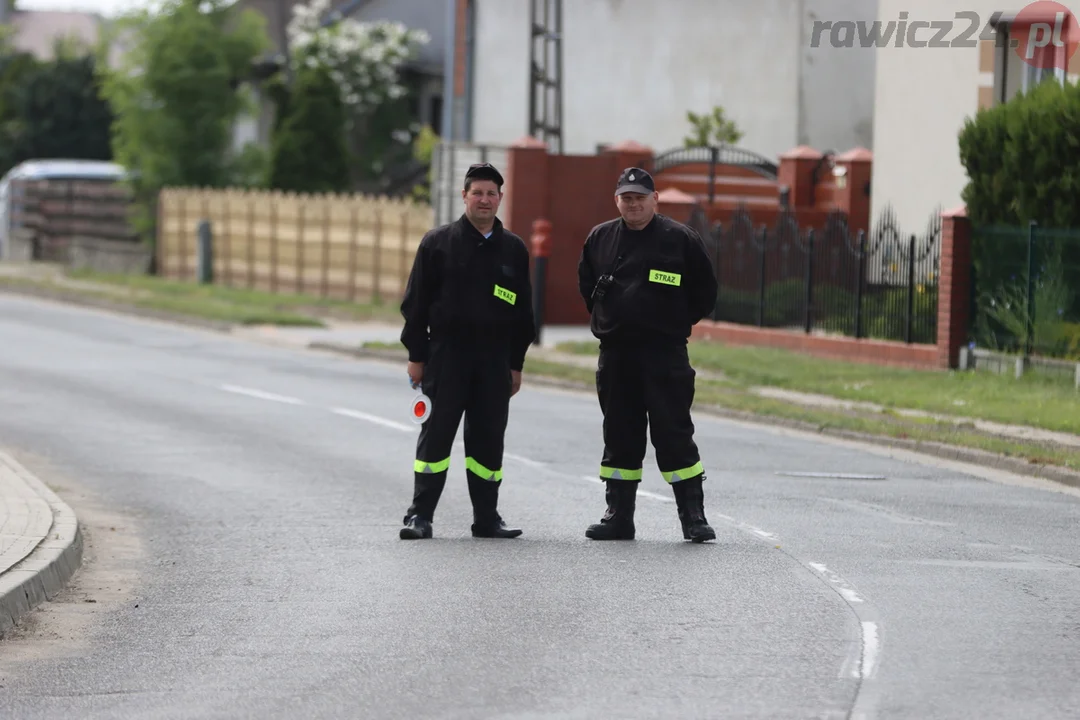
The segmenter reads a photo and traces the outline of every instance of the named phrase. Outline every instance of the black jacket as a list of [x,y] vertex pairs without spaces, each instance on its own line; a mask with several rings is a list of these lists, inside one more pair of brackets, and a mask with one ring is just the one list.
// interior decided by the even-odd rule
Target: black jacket
[[410,361],[427,362],[431,342],[451,338],[470,343],[483,352],[508,351],[511,370],[521,371],[528,348],[535,338],[535,331],[530,274],[530,255],[523,240],[503,227],[497,217],[490,238],[485,238],[464,215],[455,222],[430,230],[420,242],[402,300],[401,311],[406,321],[400,339],[408,350]]
[[[586,238],[578,264],[579,291],[591,315],[591,330],[599,340],[622,340],[685,343],[691,333],[692,326],[713,312],[717,299],[718,285],[712,260],[699,234],[691,228],[658,213],[648,226],[639,231],[631,230],[620,218],[595,226]],[[599,279],[609,273],[614,280],[602,298],[594,300],[593,293]]]

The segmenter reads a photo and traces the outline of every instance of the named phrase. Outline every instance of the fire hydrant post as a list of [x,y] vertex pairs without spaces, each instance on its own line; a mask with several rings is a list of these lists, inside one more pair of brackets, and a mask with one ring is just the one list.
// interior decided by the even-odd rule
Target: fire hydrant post
[[533,306],[535,319],[536,333],[534,345],[541,345],[541,338],[544,313],[547,265],[551,247],[551,222],[544,219],[533,220],[531,241],[534,269],[532,286],[533,290]]

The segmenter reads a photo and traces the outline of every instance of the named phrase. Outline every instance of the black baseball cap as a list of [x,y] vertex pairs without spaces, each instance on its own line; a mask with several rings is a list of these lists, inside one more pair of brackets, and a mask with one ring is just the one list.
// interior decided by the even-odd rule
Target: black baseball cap
[[631,192],[647,195],[655,192],[655,185],[652,177],[648,172],[643,169],[635,167],[625,168],[617,181],[616,195]]
[[503,177],[495,167],[489,163],[478,163],[470,166],[465,175],[465,180],[466,184],[470,180],[489,180],[494,182],[501,188],[504,183]]

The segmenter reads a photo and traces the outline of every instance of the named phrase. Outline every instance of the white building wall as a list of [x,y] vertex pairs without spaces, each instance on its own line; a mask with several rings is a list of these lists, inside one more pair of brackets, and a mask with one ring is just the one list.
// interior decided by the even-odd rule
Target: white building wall
[[[530,89],[528,82],[528,71],[530,56],[529,0],[473,0],[475,7],[474,63],[473,74],[472,141],[483,144],[510,144],[528,133],[528,100]],[[564,12],[570,16],[569,2],[564,2]]]
[[[661,151],[679,146],[689,129],[686,111],[705,112],[720,104],[746,134],[739,145],[772,157],[799,144],[801,0],[673,0],[665,4],[649,0],[565,0],[564,5],[564,152],[593,154],[597,145],[631,139]],[[472,139],[479,143],[509,143],[528,132],[529,0],[476,0],[477,35]],[[814,120],[815,128],[826,121]]]
[[[872,210],[875,218],[887,203],[894,207],[904,232],[922,233],[933,210],[940,204],[947,210],[964,204],[960,195],[968,180],[959,157],[958,135],[968,117],[973,117],[978,107],[978,86],[988,79],[980,77],[978,47],[918,48],[896,46],[895,42],[878,50],[874,124],[874,160],[872,186]],[[1029,3],[1024,0],[1013,0],[1012,4],[998,0],[879,0],[879,16],[883,21],[898,20],[901,12],[908,12],[908,23],[918,20],[955,22],[947,38],[953,39],[965,32],[971,21],[955,17],[958,12],[977,12],[981,23],[972,38],[976,41],[994,12],[1016,13]],[[1080,0],[1066,0],[1062,3],[1075,14],[1080,13]],[[917,39],[931,39],[936,31],[920,30]]]
[[866,23],[875,20],[878,12],[878,0],[802,0],[803,12],[801,75],[799,144],[810,145],[822,151],[830,149],[843,152],[857,146],[873,150],[873,128],[876,52],[872,49],[833,44],[830,23],[849,21]]

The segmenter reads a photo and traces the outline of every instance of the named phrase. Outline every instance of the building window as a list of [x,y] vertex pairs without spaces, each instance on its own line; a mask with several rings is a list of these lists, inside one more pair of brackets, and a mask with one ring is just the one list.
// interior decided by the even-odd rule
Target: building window
[[[993,78],[992,105],[1006,103],[1017,95],[1028,92],[1042,82],[1054,81],[1064,84],[1069,77],[1070,63],[1066,43],[1057,44],[1049,43],[1043,47],[1030,48],[1031,59],[1020,56],[1021,42],[1027,42],[1031,27],[1032,18],[1025,18],[1024,24],[1017,24],[1015,16],[999,13],[990,21],[996,33],[995,39],[983,41],[992,47],[993,57],[992,68],[986,67],[990,63],[983,63],[981,70],[992,70]],[[1072,15],[1065,15],[1060,33],[1061,39],[1069,39],[1077,30]],[[1055,18],[1049,16],[1046,21],[1050,27],[1054,27]]]

